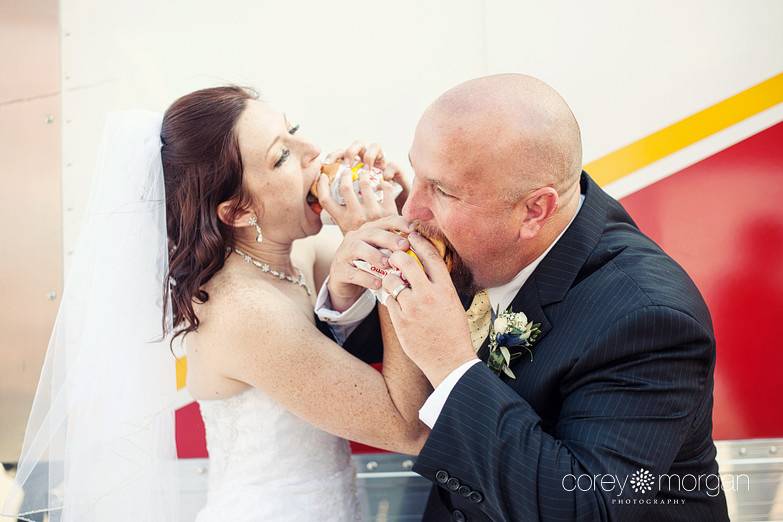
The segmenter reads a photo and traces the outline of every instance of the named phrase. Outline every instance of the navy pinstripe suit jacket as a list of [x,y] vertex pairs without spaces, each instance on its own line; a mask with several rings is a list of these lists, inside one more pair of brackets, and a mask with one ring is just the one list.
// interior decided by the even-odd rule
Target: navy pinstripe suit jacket
[[[715,344],[709,312],[697,288],[682,268],[640,231],[622,206],[583,173],[580,187],[586,198],[575,220],[518,293],[511,306],[542,326],[542,335],[533,347],[534,359],[522,356],[511,364],[517,379],[499,378],[483,364],[476,364],[457,382],[413,469],[434,483],[423,520],[528,521],[717,521],[728,520],[725,498],[720,486],[711,429]],[[372,315],[347,339],[346,348],[369,363],[381,358],[377,314]],[[652,489],[634,490],[631,478],[645,469]]]

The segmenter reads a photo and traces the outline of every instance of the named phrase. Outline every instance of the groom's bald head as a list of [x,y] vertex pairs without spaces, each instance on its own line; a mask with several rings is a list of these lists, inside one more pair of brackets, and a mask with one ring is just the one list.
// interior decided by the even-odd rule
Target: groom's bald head
[[581,171],[581,141],[579,127],[569,107],[556,91],[540,80],[522,74],[503,74],[474,79],[452,88],[432,103],[419,121],[410,153],[410,160],[415,172],[414,184],[402,213],[407,219],[420,221],[431,233],[439,233],[448,240],[473,275],[477,285],[484,288],[503,284],[544,251],[574,215],[579,201],[579,183]]
[[474,79],[461,84],[444,93],[426,110],[419,123],[419,128],[439,137],[441,152],[457,161],[470,163],[476,168],[470,169],[477,177],[502,173],[508,189],[508,198],[512,199],[531,187],[549,185],[561,192],[578,183],[581,170],[582,155],[580,131],[573,114],[563,98],[547,84],[530,76],[519,74],[501,74]]

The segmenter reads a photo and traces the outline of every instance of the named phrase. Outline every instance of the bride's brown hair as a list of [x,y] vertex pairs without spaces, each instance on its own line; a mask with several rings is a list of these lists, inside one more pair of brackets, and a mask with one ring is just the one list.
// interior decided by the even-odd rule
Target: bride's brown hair
[[[235,127],[249,100],[258,99],[257,93],[249,88],[226,86],[195,91],[176,100],[164,114],[161,133],[162,147],[161,151],[165,183],[167,231],[169,243],[169,271],[164,290],[164,302],[171,297],[175,337],[197,330],[200,322],[194,311],[193,302],[201,304],[209,300],[209,294],[201,288],[223,267],[227,254],[226,249],[233,244],[233,228],[222,222],[217,215],[218,205],[226,201],[234,201],[226,220],[231,222],[237,211],[251,203],[242,190],[243,168]],[[164,313],[164,332],[166,320]]]

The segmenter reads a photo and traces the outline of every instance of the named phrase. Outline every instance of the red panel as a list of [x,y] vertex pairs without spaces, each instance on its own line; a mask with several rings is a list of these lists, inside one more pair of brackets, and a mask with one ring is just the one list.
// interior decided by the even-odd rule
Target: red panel
[[357,442],[352,441],[350,442],[352,453],[356,454],[371,453],[387,453],[387,451],[370,446],[362,444]]
[[177,453],[179,458],[206,458],[207,454],[204,425],[201,416],[198,402],[194,402],[176,411],[175,422]]
[[783,321],[783,123],[779,123],[739,143],[623,199],[623,204],[643,231],[648,234],[685,268],[701,290],[711,310],[716,334],[718,359],[715,375],[714,437],[720,439],[783,437],[783,407],[779,401],[783,379],[783,333],[780,326]]

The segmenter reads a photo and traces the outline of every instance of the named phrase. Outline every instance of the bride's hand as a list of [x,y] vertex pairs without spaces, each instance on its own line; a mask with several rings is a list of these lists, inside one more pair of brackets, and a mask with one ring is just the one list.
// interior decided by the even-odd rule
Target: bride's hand
[[401,186],[402,190],[395,200],[397,209],[400,214],[410,192],[410,183],[402,170],[396,163],[390,162],[385,165],[383,174],[384,180],[395,182]]
[[400,214],[410,192],[410,183],[403,171],[396,163],[386,161],[382,148],[377,143],[373,143],[366,147],[361,141],[354,141],[351,146],[346,149],[334,151],[326,157],[325,163],[331,163],[337,161],[342,161],[351,165],[360,161],[365,164],[383,170],[383,180],[397,182],[402,188],[402,192],[396,197],[396,206]]
[[328,154],[323,162],[327,164],[339,161],[352,166],[361,161],[364,165],[384,170],[386,167],[385,155],[380,145],[376,143],[372,143],[367,147],[363,142],[356,140],[347,149],[339,149]]
[[[367,222],[391,215],[398,215],[399,211],[394,202],[392,185],[386,176],[387,167],[380,146],[373,144],[368,147],[359,142],[355,142],[347,149],[333,152],[326,157],[325,163],[332,163],[340,160],[353,166],[358,160],[365,164],[384,169],[384,179],[381,183],[381,188],[383,192],[383,203],[379,203],[375,197],[363,197],[361,203],[354,190],[350,176],[342,176],[340,180],[340,194],[346,205],[340,205],[332,198],[328,176],[322,175],[318,181],[319,203],[332,217],[344,234],[357,229]],[[360,193],[369,195],[374,193],[366,173],[360,173],[359,180]],[[393,180],[393,173],[388,177]]]
[[381,280],[356,268],[353,264],[354,260],[360,259],[378,267],[389,268],[388,254],[399,249],[406,250],[410,247],[408,240],[400,236],[396,231],[409,230],[410,224],[400,216],[395,215],[367,223],[354,231],[347,233],[334,255],[330,268],[328,284],[328,289],[333,310],[342,312],[351,307],[366,289],[379,289]]

